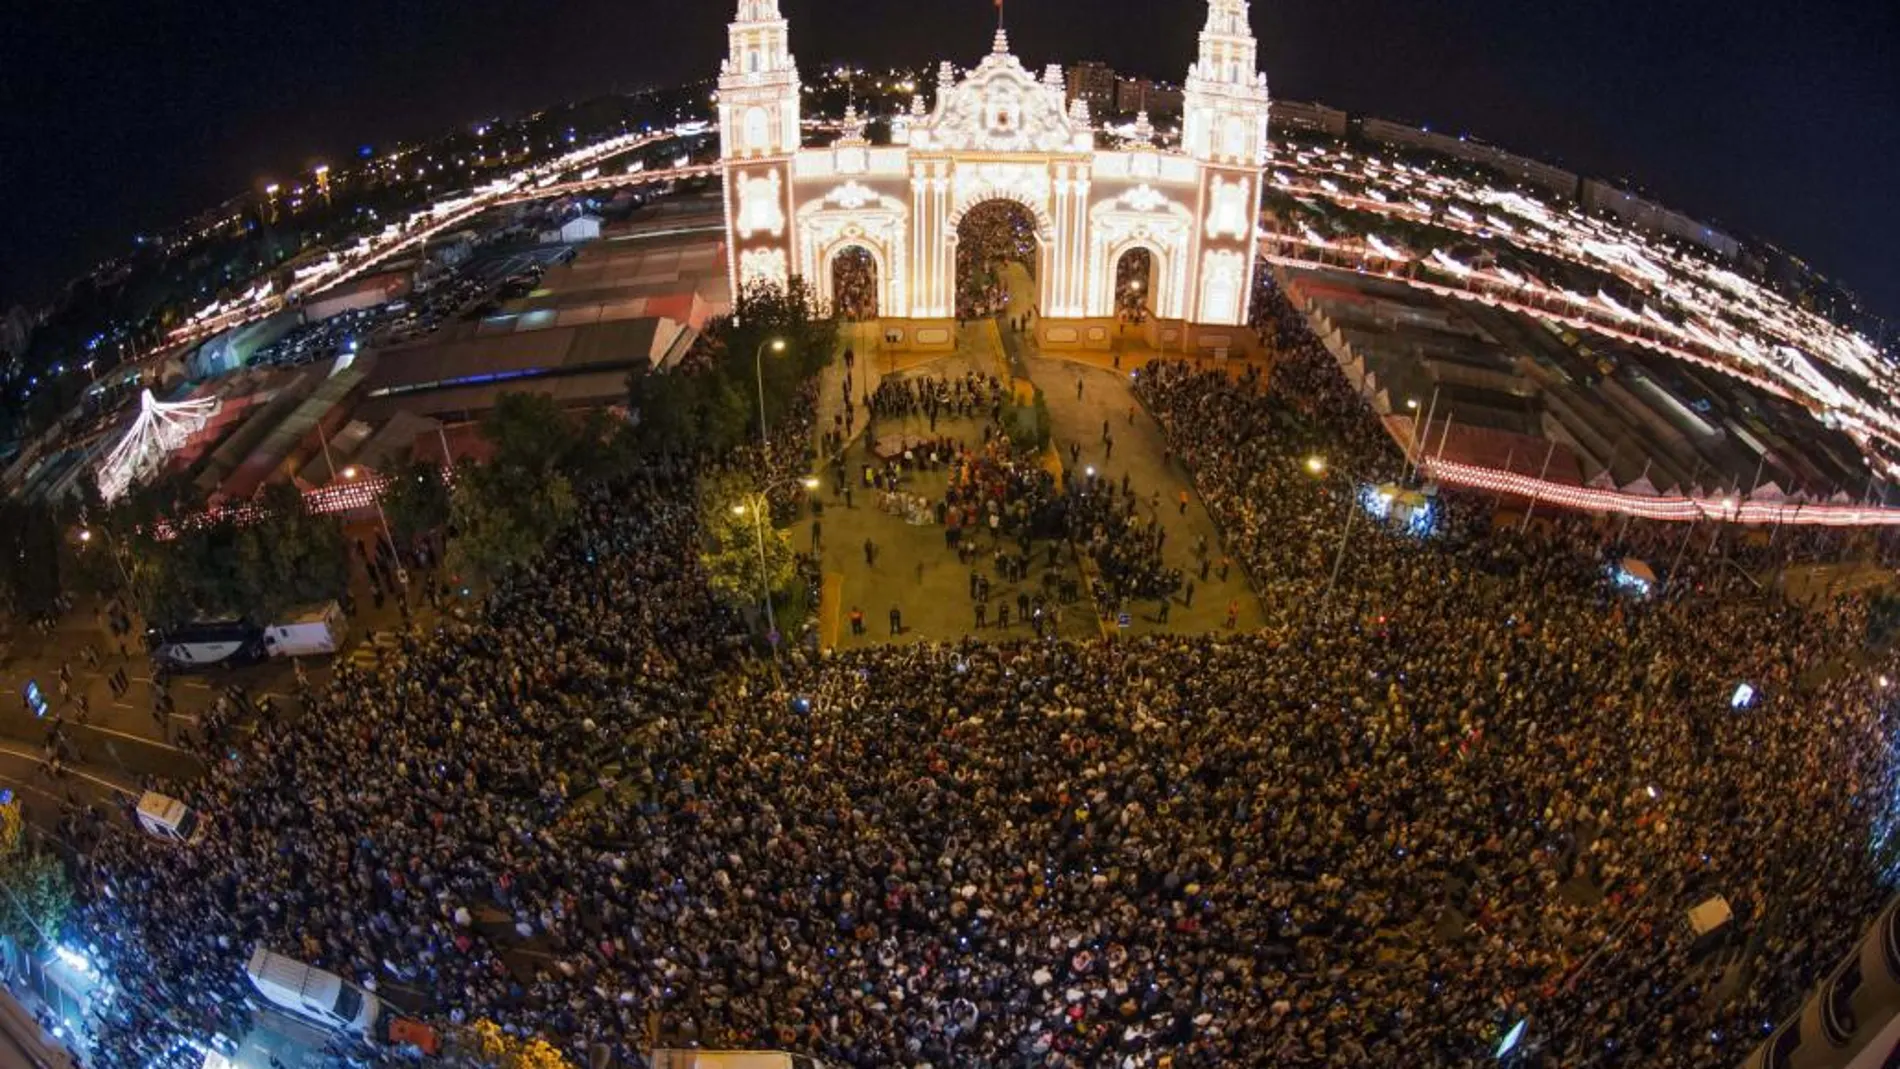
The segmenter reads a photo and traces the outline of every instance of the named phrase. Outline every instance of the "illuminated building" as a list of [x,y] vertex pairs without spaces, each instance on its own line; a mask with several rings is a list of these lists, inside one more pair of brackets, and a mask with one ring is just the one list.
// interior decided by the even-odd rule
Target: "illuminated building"
[[[731,277],[735,287],[802,276],[829,295],[837,259],[859,249],[874,263],[877,306],[886,320],[911,320],[919,343],[948,342],[947,321],[955,315],[958,225],[972,209],[994,201],[1012,201],[1034,222],[1042,340],[1048,344],[1080,343],[1109,328],[1081,322],[1114,316],[1116,269],[1122,256],[1141,249],[1152,255],[1152,301],[1157,318],[1208,326],[1234,327],[1247,322],[1257,250],[1256,224],[1267,145],[1268,94],[1244,0],[1211,0],[1197,60],[1185,83],[1182,149],[1169,152],[1138,140],[1119,150],[1098,149],[1087,102],[1066,103],[1063,71],[1053,64],[1039,77],[1010,52],[1006,33],[998,28],[991,53],[960,77],[947,61],[941,66],[934,111],[914,100],[911,119],[890,146],[871,146],[854,123],[833,146],[807,148],[800,141],[800,82],[778,0],[740,0],[720,78],[718,100]],[[1242,337],[1202,332],[1200,345],[1243,344]]]

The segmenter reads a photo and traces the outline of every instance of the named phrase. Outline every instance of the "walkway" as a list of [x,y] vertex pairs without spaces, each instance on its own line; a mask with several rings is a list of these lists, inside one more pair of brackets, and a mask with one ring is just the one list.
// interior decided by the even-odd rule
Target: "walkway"
[[[1191,607],[1177,595],[1165,625],[1152,621],[1158,606],[1152,602],[1130,606],[1130,627],[1117,630],[1136,635],[1155,632],[1193,633],[1224,629],[1229,600],[1240,601],[1239,628],[1246,631],[1264,626],[1261,606],[1237,565],[1224,583],[1218,576],[1221,543],[1218,529],[1195,492],[1187,467],[1170,456],[1162,430],[1137,403],[1127,373],[1060,358],[1033,355],[1027,360],[1033,380],[1042,388],[1051,414],[1055,447],[1063,463],[1069,463],[1071,442],[1079,446],[1079,465],[1116,484],[1127,474],[1131,488],[1144,498],[1158,497],[1158,508],[1143,508],[1144,515],[1158,515],[1165,534],[1163,560],[1192,578],[1196,587]],[[1205,538],[1213,564],[1204,581],[1193,548],[1198,538]],[[1104,421],[1114,442],[1112,455],[1103,440]],[[1178,503],[1178,495],[1185,489],[1190,497],[1184,513]]]

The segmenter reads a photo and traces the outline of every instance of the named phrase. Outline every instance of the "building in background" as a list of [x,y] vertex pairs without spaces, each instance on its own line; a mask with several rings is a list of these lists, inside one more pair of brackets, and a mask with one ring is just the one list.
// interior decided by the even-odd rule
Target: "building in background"
[[1068,67],[1064,82],[1069,101],[1082,100],[1088,104],[1092,114],[1098,117],[1107,115],[1117,108],[1117,74],[1107,64],[1099,61],[1084,61]]
[[1146,78],[1135,77],[1119,79],[1116,84],[1115,109],[1122,114],[1135,114],[1146,111],[1151,117],[1178,117],[1183,113],[1184,93],[1180,87]]
[[1350,118],[1347,112],[1320,104],[1282,100],[1271,101],[1270,127],[1278,133],[1303,133],[1343,140],[1348,136]]
[[1550,194],[1574,201],[1579,197],[1579,176],[1574,172],[1558,166],[1511,153],[1485,142],[1461,136],[1457,137],[1384,119],[1366,118],[1361,127],[1363,136],[1372,141],[1421,149],[1492,169],[1502,175]]
[[1588,211],[1607,213],[1631,225],[1697,245],[1728,260],[1736,260],[1742,252],[1741,242],[1725,232],[1632,191],[1599,178],[1588,178],[1582,182],[1582,203]]

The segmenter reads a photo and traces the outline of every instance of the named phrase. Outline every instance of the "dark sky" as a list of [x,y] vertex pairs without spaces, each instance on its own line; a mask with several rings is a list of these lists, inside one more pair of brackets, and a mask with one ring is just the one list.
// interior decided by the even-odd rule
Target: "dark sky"
[[[42,295],[143,228],[160,229],[257,181],[323,157],[342,159],[356,144],[428,135],[453,124],[628,87],[706,77],[717,69],[733,0],[68,0],[10,5],[0,24],[0,304]],[[1857,290],[1881,313],[1899,318],[1900,180],[1900,3],[1890,0],[1723,3],[1700,0],[1255,0],[1253,19],[1273,93],[1461,131],[1590,172],[1632,177],[1675,206],[1780,243]],[[1177,79],[1185,73],[1206,6],[1199,0],[1015,0],[1008,5],[1014,49],[1033,65],[1090,58]],[[986,0],[784,0],[801,60],[974,61],[987,49],[994,11]]]

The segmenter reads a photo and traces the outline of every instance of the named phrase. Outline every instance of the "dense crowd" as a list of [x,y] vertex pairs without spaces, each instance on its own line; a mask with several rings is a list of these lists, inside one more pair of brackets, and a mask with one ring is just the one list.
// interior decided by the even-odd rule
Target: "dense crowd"
[[939,418],[988,418],[992,423],[1000,420],[1004,391],[1002,383],[994,375],[982,376],[971,371],[959,376],[887,376],[872,395],[869,407],[873,419],[898,420],[915,416],[927,419],[933,431]]
[[[1180,570],[1166,565],[1163,554],[1166,532],[1158,518],[1158,492],[1143,502],[1138,489],[1096,477],[1089,468],[1082,476],[1083,483],[1071,497],[1070,538],[1088,553],[1095,565],[1098,609],[1110,615],[1131,607],[1133,601],[1155,601],[1164,619],[1168,604],[1184,583]],[[1197,547],[1205,558],[1205,546]]]
[[1006,314],[1017,315],[1030,310],[1009,307],[1009,293],[1003,270],[1012,262],[1032,269],[1038,262],[1038,241],[1033,218],[1024,210],[1004,201],[991,201],[977,206],[965,215],[958,226],[956,247],[957,319],[965,321]]
[[[1451,500],[1428,539],[1367,529],[1341,543],[1357,483],[1396,476],[1402,461],[1328,359],[1267,293],[1264,331],[1278,358],[1273,380],[1153,364],[1137,384],[1262,596],[1269,625],[1260,632],[1113,642],[919,645],[786,659],[781,684],[748,654],[697,573],[690,495],[665,484],[597,492],[542,562],[504,582],[475,617],[405,641],[393,659],[366,673],[347,668],[296,717],[267,717],[202,780],[174,788],[210,817],[209,837],[192,849],[161,848],[116,829],[92,833],[81,923],[136,997],[104,1038],[100,1065],[140,1067],[170,1032],[234,1028],[248,949],[259,942],[335,970],[406,1004],[426,994],[440,1020],[483,1018],[551,1036],[579,1060],[597,1042],[629,1055],[656,1016],[668,1042],[804,1050],[839,1066],[1481,1066],[1513,1023],[1530,1020],[1524,1065],[1687,1068],[1732,1066],[1857,934],[1886,895],[1873,842],[1890,832],[1893,709],[1862,649],[1868,612],[1857,600],[1800,610],[1770,595],[1716,597],[1697,552],[1660,596],[1632,599],[1604,582],[1606,563],[1680,535],[1551,516],[1525,529],[1488,530],[1485,503]],[[961,455],[946,505],[1034,534],[1056,508],[1079,542],[1142,545],[1135,495],[1106,485],[1067,495],[999,449]],[[1721,999],[1683,912],[1714,893],[1727,897],[1760,958]],[[1728,702],[1741,681],[1759,693],[1746,710]],[[1325,598],[1339,545],[1347,547],[1338,587]]]
[[851,323],[878,318],[877,268],[875,261],[867,250],[854,246],[840,253],[832,262],[834,314]]
[[1137,248],[1119,257],[1116,267],[1116,315],[1124,321],[1133,324],[1143,324],[1149,317],[1149,310],[1152,294],[1154,260],[1149,250]]

